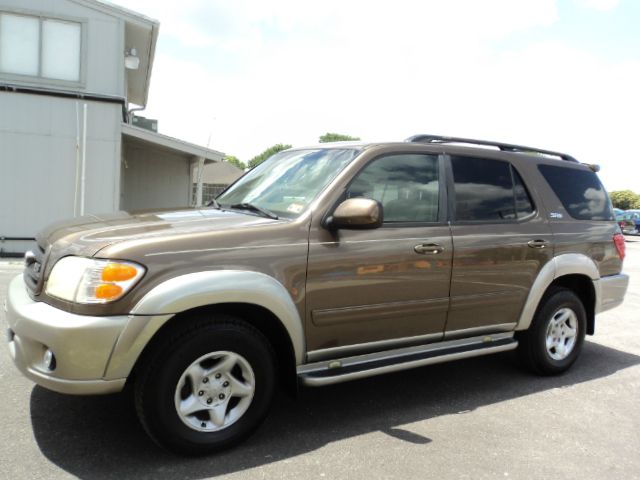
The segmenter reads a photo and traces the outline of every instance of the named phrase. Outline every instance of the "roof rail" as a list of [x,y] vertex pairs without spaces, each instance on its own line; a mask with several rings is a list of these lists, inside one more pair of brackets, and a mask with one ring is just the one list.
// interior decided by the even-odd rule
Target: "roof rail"
[[518,145],[489,141],[464,138],[423,134],[418,134],[410,137],[405,140],[406,142],[419,143],[432,143],[436,144],[445,143],[464,143],[472,145],[477,145],[497,147],[502,151],[506,151],[522,153],[535,153],[557,157],[563,160],[579,163],[575,158],[567,154],[553,151]]

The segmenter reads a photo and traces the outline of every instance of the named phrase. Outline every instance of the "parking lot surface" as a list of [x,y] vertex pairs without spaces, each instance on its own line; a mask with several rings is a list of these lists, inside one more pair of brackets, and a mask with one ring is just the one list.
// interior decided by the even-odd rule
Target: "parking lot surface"
[[[12,365],[5,340],[0,348],[0,478],[172,479],[239,478],[344,479],[423,478],[538,478],[627,479],[640,478],[640,284],[640,237],[628,237],[625,269],[632,281],[624,305],[597,317],[595,337],[588,337],[581,357],[569,372],[559,377],[537,377],[520,369],[511,353],[443,364],[319,389],[304,389],[296,400],[283,395],[277,398],[271,415],[255,435],[234,450],[203,458],[183,458],[164,452],[149,441],[137,422],[129,397],[121,394],[103,397],[71,397],[50,392],[22,377]],[[1,261],[0,266],[0,302],[4,301],[8,281],[22,270],[19,262]],[[0,309],[0,325],[5,328],[4,310]]]

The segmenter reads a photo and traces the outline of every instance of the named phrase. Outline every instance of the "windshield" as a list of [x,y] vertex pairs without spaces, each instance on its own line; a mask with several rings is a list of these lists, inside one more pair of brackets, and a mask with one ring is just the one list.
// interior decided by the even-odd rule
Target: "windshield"
[[223,208],[235,205],[250,204],[286,218],[293,218],[301,214],[322,189],[348,164],[359,154],[359,149],[308,149],[281,152],[271,157],[247,173],[215,200]]

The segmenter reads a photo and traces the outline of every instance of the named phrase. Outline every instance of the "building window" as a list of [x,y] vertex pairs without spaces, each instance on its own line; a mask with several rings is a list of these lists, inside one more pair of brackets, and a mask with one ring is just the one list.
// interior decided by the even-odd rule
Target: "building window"
[[[215,198],[226,189],[228,185],[224,184],[213,184],[203,183],[202,188],[203,193],[202,198],[203,205]],[[192,200],[191,204],[196,206],[197,200],[197,183],[192,183]]]
[[19,15],[0,12],[0,73],[19,75],[74,82],[80,82],[80,69],[82,27],[81,23],[31,16]]

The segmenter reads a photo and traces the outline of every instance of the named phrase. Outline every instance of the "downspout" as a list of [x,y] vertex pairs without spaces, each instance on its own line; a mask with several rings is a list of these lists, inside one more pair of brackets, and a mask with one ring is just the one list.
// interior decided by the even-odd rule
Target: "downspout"
[[86,153],[87,131],[87,113],[88,105],[85,103],[83,106],[83,134],[82,145],[81,168],[81,178],[80,201],[80,216],[83,216],[85,211],[85,201],[86,179]]
[[73,212],[74,217],[78,217],[78,203],[80,175],[80,132],[79,103],[78,101],[75,102],[76,118],[76,143],[75,147],[76,153],[75,178],[74,199]]
[[145,109],[147,108],[145,106],[139,107],[138,107],[127,110],[127,122],[128,124],[132,124],[133,112],[146,110]]

